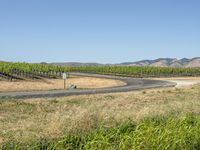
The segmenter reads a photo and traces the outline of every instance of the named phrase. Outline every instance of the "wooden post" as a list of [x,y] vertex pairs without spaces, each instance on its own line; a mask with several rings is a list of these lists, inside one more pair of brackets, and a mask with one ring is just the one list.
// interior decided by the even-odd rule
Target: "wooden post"
[[64,79],[64,89],[66,89],[66,79]]

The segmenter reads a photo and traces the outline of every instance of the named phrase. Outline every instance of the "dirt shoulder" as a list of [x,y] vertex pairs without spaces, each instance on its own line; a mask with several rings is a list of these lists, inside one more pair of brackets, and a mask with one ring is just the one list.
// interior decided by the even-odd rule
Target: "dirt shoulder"
[[186,87],[200,83],[200,77],[174,77],[170,78],[155,78],[158,80],[162,80],[169,81],[177,83],[176,87]]
[[[17,81],[13,82],[5,81],[0,81],[0,92],[22,91],[24,91],[48,90],[63,89],[63,80],[61,79],[44,79],[46,80],[27,81]],[[125,85],[126,83],[123,82],[118,80],[111,79],[107,79],[90,77],[72,77],[66,80],[66,86],[73,84],[77,86],[77,88],[83,89],[98,88],[112,87]]]

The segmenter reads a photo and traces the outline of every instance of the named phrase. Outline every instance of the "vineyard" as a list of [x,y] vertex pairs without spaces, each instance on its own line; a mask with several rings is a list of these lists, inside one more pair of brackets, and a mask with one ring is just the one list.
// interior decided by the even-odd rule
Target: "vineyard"
[[0,62],[0,78],[3,79],[9,80],[16,79],[37,79],[42,77],[49,78],[60,78],[63,72],[79,72],[86,73],[105,74],[119,76],[127,76],[139,78],[148,77],[167,77],[188,76],[200,76],[200,68],[180,68],[158,67],[151,67],[129,66],[93,66],[71,67],[63,67],[54,65],[46,64],[40,64],[22,63]]
[[185,76],[200,76],[200,68],[178,68],[160,67],[149,67],[131,66],[97,66],[99,67],[93,66],[87,66],[85,67],[74,67],[70,68],[70,71],[77,72],[90,73],[109,74],[118,76],[122,76],[139,77],[168,77]]
[[39,64],[21,63],[1,62],[0,62],[0,79],[8,80],[17,79],[33,79],[50,78],[59,78],[62,76],[62,72],[68,72],[70,68],[66,67],[61,67],[52,65],[44,64]]

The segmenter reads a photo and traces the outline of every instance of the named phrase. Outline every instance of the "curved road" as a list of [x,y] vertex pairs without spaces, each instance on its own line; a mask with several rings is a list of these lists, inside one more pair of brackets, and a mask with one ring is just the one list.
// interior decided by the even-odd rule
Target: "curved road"
[[0,93],[0,100],[7,99],[13,99],[30,98],[49,97],[69,96],[74,95],[97,94],[95,93],[105,93],[124,92],[138,90],[153,88],[166,87],[172,87],[176,85],[176,83],[167,81],[154,80],[146,79],[142,79],[126,77],[110,76],[104,75],[76,73],[70,73],[70,75],[82,76],[87,77],[92,77],[103,78],[114,79],[122,81],[126,83],[127,84],[123,86],[111,87],[107,88],[89,89],[85,89],[61,90],[42,91],[22,92],[6,92]]

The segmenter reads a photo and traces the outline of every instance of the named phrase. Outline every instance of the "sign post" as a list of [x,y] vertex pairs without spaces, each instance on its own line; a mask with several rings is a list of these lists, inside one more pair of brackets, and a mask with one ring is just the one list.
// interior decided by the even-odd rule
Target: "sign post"
[[66,82],[67,74],[65,73],[63,73],[64,86],[64,89],[66,89]]

